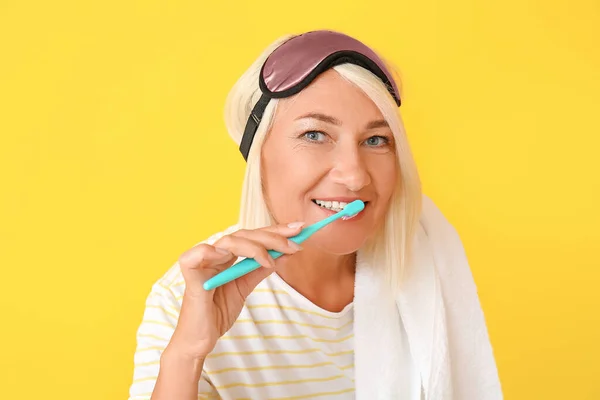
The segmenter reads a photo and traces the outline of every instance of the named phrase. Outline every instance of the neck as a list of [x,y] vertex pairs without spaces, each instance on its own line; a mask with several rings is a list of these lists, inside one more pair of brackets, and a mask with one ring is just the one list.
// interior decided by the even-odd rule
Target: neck
[[342,255],[336,255],[324,252],[312,246],[304,246],[303,250],[290,257],[283,257],[276,270],[279,276],[298,292],[316,305],[328,311],[338,312],[354,300],[354,279],[356,254]]

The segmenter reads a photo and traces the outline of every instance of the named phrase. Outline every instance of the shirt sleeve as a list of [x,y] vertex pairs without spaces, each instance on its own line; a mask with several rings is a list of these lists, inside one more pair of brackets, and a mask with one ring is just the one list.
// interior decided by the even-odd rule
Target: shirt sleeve
[[[179,301],[170,289],[159,281],[153,287],[147,298],[142,322],[139,326],[136,335],[136,350],[134,356],[134,364],[133,379],[129,391],[129,400],[150,400],[159,372],[161,354],[169,343],[178,321],[180,306]],[[203,371],[199,382],[198,399],[212,399],[219,398],[217,393],[205,372]]]

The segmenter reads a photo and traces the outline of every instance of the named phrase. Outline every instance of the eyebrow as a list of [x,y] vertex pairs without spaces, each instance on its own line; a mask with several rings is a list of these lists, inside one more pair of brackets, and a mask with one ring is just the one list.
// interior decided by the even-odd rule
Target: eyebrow
[[[342,122],[334,117],[325,114],[319,113],[308,113],[296,118],[296,120],[307,119],[314,119],[318,120],[335,125],[342,125]],[[366,127],[367,130],[372,129],[389,127],[389,124],[383,119],[379,120],[375,120],[368,123]]]
[[369,122],[366,127],[367,131],[368,129],[385,128],[389,128],[389,125],[386,120],[382,119],[381,120],[377,120]]
[[321,113],[308,113],[296,118],[296,120],[305,119],[315,119],[328,123],[335,125],[341,125],[341,121],[331,116],[326,115]]

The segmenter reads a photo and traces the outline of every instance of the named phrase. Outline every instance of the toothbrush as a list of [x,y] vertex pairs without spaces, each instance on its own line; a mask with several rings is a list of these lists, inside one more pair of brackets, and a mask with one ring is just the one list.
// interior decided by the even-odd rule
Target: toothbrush
[[[206,291],[211,290],[223,285],[249,273],[257,269],[261,266],[254,258],[246,258],[235,264],[206,281],[203,286]],[[347,205],[339,212],[309,226],[305,228],[297,235],[289,238],[293,242],[300,244],[322,228],[336,220],[341,218],[348,219],[354,216],[364,209],[365,205],[361,200],[355,200]],[[284,254],[283,253],[272,250],[267,250],[274,260]]]

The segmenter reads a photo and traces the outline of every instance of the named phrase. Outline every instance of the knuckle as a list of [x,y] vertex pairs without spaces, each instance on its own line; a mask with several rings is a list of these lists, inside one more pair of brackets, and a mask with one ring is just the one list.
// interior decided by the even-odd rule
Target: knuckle
[[272,244],[273,247],[276,247],[280,249],[284,249],[288,247],[288,239],[280,234],[276,232],[269,232],[268,235],[269,235],[269,239]]
[[282,231],[281,230],[279,225],[272,225],[274,226],[270,226],[263,228],[263,231],[268,233],[271,234],[278,234]]
[[254,258],[260,257],[265,259],[268,260],[272,257],[270,255],[264,247],[258,246],[257,247],[255,251],[255,255]]
[[200,244],[188,250],[181,254],[178,260],[180,265],[187,267],[193,266],[198,264],[205,258],[207,253],[211,250],[211,246],[206,244]]
[[279,234],[275,232],[269,231],[267,232],[265,232],[267,239],[277,245],[278,244],[283,243],[282,239],[284,238]]
[[233,241],[233,236],[231,235],[226,235],[221,238],[214,244],[217,244],[226,247],[231,245]]
[[284,237],[280,235],[277,235],[278,244],[282,246],[283,247],[289,247],[288,238]]
[[245,236],[251,231],[247,229],[242,228],[244,229],[240,229],[233,233],[233,235]]
[[180,265],[180,266],[187,267],[195,264],[195,262],[198,257],[195,255],[193,250],[189,250],[180,255],[178,261]]

